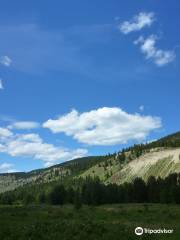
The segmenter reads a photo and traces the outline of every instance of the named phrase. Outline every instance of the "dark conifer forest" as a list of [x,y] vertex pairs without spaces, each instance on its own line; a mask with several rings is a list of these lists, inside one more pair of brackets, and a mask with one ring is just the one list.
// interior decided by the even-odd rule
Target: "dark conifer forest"
[[144,182],[141,178],[137,178],[131,183],[125,183],[121,185],[114,184],[110,184],[106,185],[100,182],[98,178],[91,179],[93,178],[80,179],[75,182],[73,186],[65,186],[62,184],[56,184],[53,186],[40,185],[36,186],[26,186],[15,190],[10,192],[6,192],[0,195],[0,204],[13,204],[47,204],[54,205],[73,204],[79,207],[83,204],[88,205],[93,205],[95,206],[103,204],[126,203],[173,203],[180,204],[180,174],[175,173],[170,175],[164,179],[158,178],[152,177],[154,176],[149,177],[147,182]]

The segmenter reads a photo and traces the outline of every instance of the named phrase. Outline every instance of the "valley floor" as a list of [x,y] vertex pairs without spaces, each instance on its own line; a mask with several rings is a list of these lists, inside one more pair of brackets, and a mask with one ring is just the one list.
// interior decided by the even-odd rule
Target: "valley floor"
[[[72,206],[54,207],[56,206],[23,206],[19,207],[13,206],[0,206],[0,240],[56,240],[122,240],[145,239],[167,239],[176,240],[180,239],[180,206],[176,205],[144,204],[119,204],[117,205],[107,205],[96,207],[83,207],[79,210],[75,210]],[[136,236],[133,230],[137,227],[140,227],[154,229],[172,229],[175,231],[171,234],[144,234],[141,236]]]

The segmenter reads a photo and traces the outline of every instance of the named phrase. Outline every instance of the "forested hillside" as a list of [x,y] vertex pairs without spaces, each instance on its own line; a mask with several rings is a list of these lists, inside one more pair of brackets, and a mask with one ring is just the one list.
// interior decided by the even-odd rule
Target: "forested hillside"
[[[102,156],[87,157],[73,160],[47,168],[35,170],[27,173],[0,174],[0,192],[7,192],[7,196],[14,189],[13,193],[17,194],[16,201],[22,201],[20,196],[23,194],[28,198],[22,200],[28,202],[34,199],[33,201],[38,201],[51,191],[52,188],[58,184],[62,185],[64,190],[60,189],[63,191],[71,192],[73,195],[82,190],[82,186],[88,179],[95,180],[107,187],[116,184],[121,186],[127,183],[132,184],[138,178],[140,178],[144,185],[148,184],[149,179],[153,176],[155,180],[160,179],[164,181],[163,179],[167,179],[170,174],[180,173],[180,134],[179,132],[148,144],[141,144],[133,146],[115,153]],[[25,192],[31,192],[31,196],[23,193]],[[43,193],[39,197],[39,192]],[[72,203],[72,195],[71,197],[71,201]]]
[[54,182],[59,181],[64,181],[67,179],[72,178],[79,175],[86,170],[99,163],[107,159],[112,155],[109,155],[105,156],[98,156],[86,157],[78,159],[73,160],[47,168],[34,170],[30,172],[24,173],[26,172],[0,174],[0,192],[9,191],[16,189],[18,187],[23,186],[29,184],[37,184]]

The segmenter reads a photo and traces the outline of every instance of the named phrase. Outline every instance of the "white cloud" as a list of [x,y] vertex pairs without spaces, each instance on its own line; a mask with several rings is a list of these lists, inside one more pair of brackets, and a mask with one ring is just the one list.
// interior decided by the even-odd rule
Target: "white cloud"
[[9,137],[6,137],[5,141],[1,144],[0,145],[0,152],[2,152],[8,154],[13,157],[31,157],[35,159],[42,160],[45,162],[45,166],[49,166],[57,163],[76,158],[86,156],[87,154],[87,150],[85,149],[81,149],[71,150],[66,148],[54,146],[53,144],[49,144],[44,142],[38,134],[34,134],[32,133],[30,134],[22,134],[14,135]]
[[0,165],[0,173],[10,173],[15,172],[18,170],[14,169],[14,165],[9,163],[3,163],[1,164]]
[[11,65],[12,61],[8,56],[1,56],[0,59],[0,64],[5,65],[3,66],[9,67]]
[[26,130],[38,128],[40,126],[38,122],[28,121],[16,121],[18,122],[13,122],[12,124],[7,127],[10,129],[19,129]]
[[122,33],[127,34],[134,31],[138,31],[144,28],[144,27],[148,27],[152,25],[152,24],[155,20],[154,13],[152,12],[146,13],[148,12],[140,12],[139,14],[134,16],[132,20],[123,22],[124,23],[120,24],[119,28]]
[[12,132],[9,130],[5,128],[1,128],[0,126],[0,139],[2,139],[7,138],[12,136]]
[[163,66],[173,61],[175,61],[174,60],[176,56],[174,51],[170,50],[163,50],[159,49],[154,45],[156,45],[157,37],[156,35],[152,35],[145,39],[142,36],[137,39],[134,43],[135,45],[140,44],[140,48],[142,53],[145,55],[146,59],[152,59],[157,66]]
[[148,136],[151,131],[161,127],[161,119],[157,117],[147,116],[142,116],[138,114],[130,114],[126,112],[119,108],[110,108],[104,107],[89,112],[79,113],[75,110],[73,110],[69,113],[54,120],[50,119],[42,125],[43,127],[48,128],[54,133],[59,133],[63,132],[67,135],[72,137],[82,143],[85,143],[91,145],[111,145],[127,143],[130,140],[144,140]]
[[0,79],[0,90],[4,89],[2,79]]

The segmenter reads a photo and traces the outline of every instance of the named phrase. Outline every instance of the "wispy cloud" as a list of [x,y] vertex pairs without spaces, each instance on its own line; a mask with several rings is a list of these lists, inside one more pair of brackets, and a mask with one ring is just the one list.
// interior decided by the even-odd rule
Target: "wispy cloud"
[[162,66],[166,65],[174,60],[176,56],[175,52],[172,50],[166,50],[158,49],[156,46],[157,39],[158,39],[156,35],[152,35],[147,38],[145,40],[145,38],[141,36],[135,41],[134,40],[134,44],[139,44],[140,46],[141,52],[145,55],[146,59],[152,59],[154,63],[158,66]]
[[0,164],[0,173],[7,173],[18,172],[16,171],[18,170],[14,169],[14,165],[9,163],[3,162],[5,163]]
[[119,28],[122,33],[127,34],[136,31],[138,31],[144,28],[144,27],[148,27],[152,25],[152,24],[155,20],[155,14],[152,12],[140,12],[139,14],[134,16],[130,21],[126,21],[119,25]]
[[0,80],[0,90],[4,89],[3,84],[3,82],[1,78]]
[[[73,27],[51,31],[45,30],[36,24],[21,24],[23,25],[4,26],[0,26],[1,44],[0,51],[9,51],[13,59],[17,59],[13,63],[13,68],[16,70],[28,73],[37,73],[41,74],[50,70],[69,72],[81,74],[86,76],[93,75],[92,72],[95,72],[97,66],[91,58],[85,53],[84,49],[88,46],[88,47],[97,42],[101,42],[101,43],[111,36],[112,27],[106,24],[98,25],[92,25]],[[8,41],[6,40],[8,35]]]
[[7,127],[10,129],[17,129],[28,130],[38,128],[40,127],[40,124],[38,122],[30,121],[17,121],[15,122],[14,122]]
[[105,107],[99,109],[88,112],[81,113],[81,114],[74,110],[67,114],[62,116],[55,120],[50,119],[42,125],[43,127],[48,128],[54,133],[59,133],[64,132],[68,136],[74,136],[72,137],[80,142],[91,145],[111,145],[122,144],[126,143],[130,140],[144,140],[148,136],[150,132],[156,129],[161,127],[161,119],[157,117],[147,116],[143,116],[136,114],[130,114],[126,112],[119,108],[109,108]]
[[9,129],[0,127],[0,140],[11,136],[13,135],[11,131]]
[[145,108],[144,105],[140,105],[142,106],[139,106],[139,110],[142,112],[143,112]]
[[5,56],[1,56],[0,59],[0,64],[5,65],[3,66],[9,67],[11,65],[12,61],[10,58],[11,57]]

